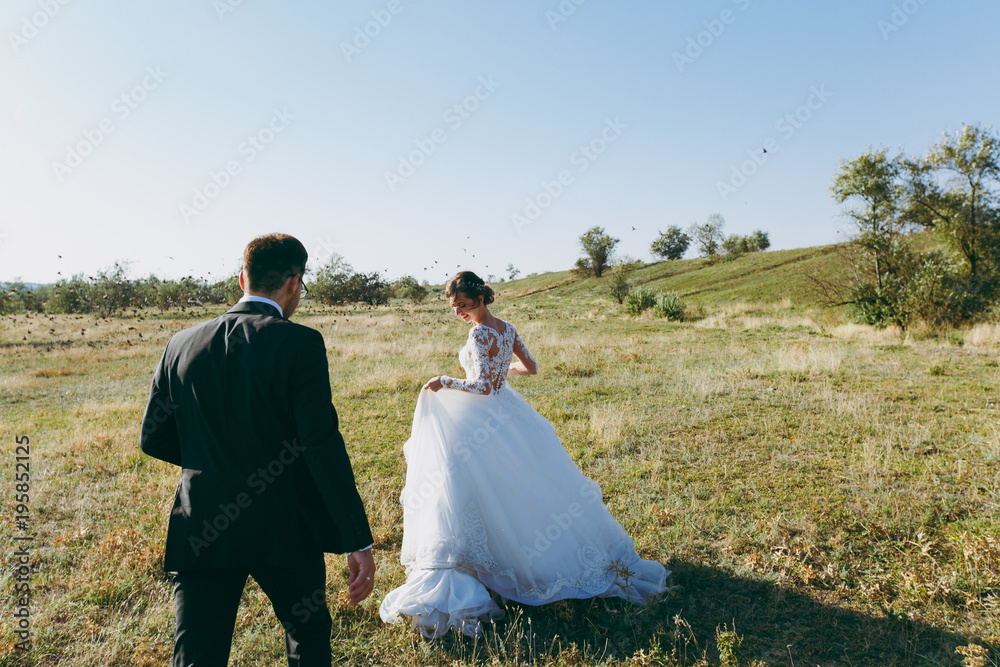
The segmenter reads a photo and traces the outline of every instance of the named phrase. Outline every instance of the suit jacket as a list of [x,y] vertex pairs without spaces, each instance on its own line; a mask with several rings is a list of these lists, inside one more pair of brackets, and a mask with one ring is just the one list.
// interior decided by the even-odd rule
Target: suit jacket
[[168,571],[262,565],[284,566],[308,550],[338,553],[357,550],[374,542],[332,404],[325,345],[320,332],[282,318],[274,306],[259,302],[240,302],[222,316],[177,333],[169,341],[154,376],[139,439],[143,453],[182,467],[168,526],[164,569]]

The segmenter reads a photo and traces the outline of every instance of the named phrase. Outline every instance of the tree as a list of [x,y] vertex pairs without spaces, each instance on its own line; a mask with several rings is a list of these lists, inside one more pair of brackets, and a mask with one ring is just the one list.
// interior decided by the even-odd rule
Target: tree
[[317,271],[308,293],[319,302],[328,305],[342,305],[350,303],[362,303],[373,306],[387,304],[393,292],[393,286],[383,280],[378,272],[366,273],[354,272],[350,264],[339,253],[333,253],[324,265]]
[[508,280],[512,281],[516,279],[521,272],[511,263],[506,266],[506,271],[508,275]]
[[91,279],[92,288],[90,300],[92,306],[102,318],[109,318],[126,308],[140,305],[135,284],[126,276],[127,263],[115,262],[112,267],[98,271],[97,275]]
[[[241,299],[244,294],[242,289],[239,285],[239,269],[230,276],[217,282],[210,287],[215,295],[215,302],[220,303],[227,303],[232,306]],[[312,290],[311,285],[308,289]]]
[[745,253],[750,251],[749,238],[735,234],[725,237],[721,244],[721,248],[727,255],[735,258]]
[[2,284],[5,306],[6,312],[42,312],[46,310],[45,296],[46,298],[45,286],[37,286],[33,288],[27,285],[18,277],[13,281]]
[[651,254],[662,259],[669,260],[676,260],[681,259],[691,244],[691,237],[687,234],[683,232],[679,226],[669,226],[666,232],[661,232],[658,238],[651,244],[650,249]]
[[329,259],[317,270],[311,286],[309,294],[318,301],[327,305],[342,305],[349,302],[348,282],[353,272],[351,265],[338,253],[332,253]]
[[761,230],[756,230],[747,237],[749,246],[751,252],[762,252],[767,250],[771,244],[768,233]]
[[391,293],[391,286],[383,280],[378,272],[369,273],[355,273],[348,278],[346,286],[347,296],[347,301],[353,303],[362,303],[372,306],[388,304]]
[[83,274],[75,274],[68,280],[64,279],[55,284],[51,297],[46,305],[46,309],[51,312],[72,313],[87,313],[92,312],[93,308],[90,302],[91,287],[85,279]]
[[721,214],[715,214],[709,215],[705,223],[701,224],[693,223],[688,230],[692,239],[697,245],[701,255],[714,261],[717,255],[721,244],[724,239],[723,229],[725,225],[725,221]]
[[1000,242],[1000,138],[987,128],[973,124],[952,135],[945,133],[943,141],[931,148],[925,160],[904,160],[904,166],[907,178],[908,218],[916,224],[937,231],[939,236],[967,262],[969,275],[974,281],[984,278],[998,265]]
[[900,170],[898,161],[888,157],[886,148],[873,151],[870,149],[850,162],[843,161],[831,189],[837,202],[843,204],[851,202],[844,210],[856,229],[852,237],[853,242],[865,251],[871,262],[870,273],[878,289],[882,289],[884,276],[895,271],[897,262],[893,259],[894,250],[906,230],[907,222],[901,214],[900,198],[902,193],[898,181]]
[[904,331],[912,318],[912,311],[908,304],[908,280],[917,263],[907,233],[910,224],[902,212],[903,189],[900,180],[900,160],[889,157],[885,148],[875,150],[869,149],[851,161],[843,161],[831,189],[836,201],[845,205],[844,212],[855,227],[850,239],[853,276],[846,303],[851,306],[854,317],[861,322],[883,327],[893,323]]
[[612,265],[607,286],[608,292],[619,304],[622,304],[629,293],[631,289],[630,275],[641,263],[627,256],[615,261]]
[[419,283],[413,276],[404,276],[393,283],[393,294],[411,300],[414,304],[418,304],[424,301],[428,293],[427,288]]
[[579,239],[586,257],[578,259],[576,266],[578,271],[600,278],[608,266],[614,249],[620,240],[607,234],[601,226],[595,226],[586,231]]

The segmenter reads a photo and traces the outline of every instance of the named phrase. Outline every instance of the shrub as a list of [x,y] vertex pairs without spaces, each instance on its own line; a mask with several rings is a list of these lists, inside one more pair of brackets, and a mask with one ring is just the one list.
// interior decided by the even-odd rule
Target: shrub
[[609,294],[621,305],[627,297],[630,291],[630,284],[626,272],[617,268],[610,274],[607,286]]
[[578,259],[575,268],[577,273],[585,275],[592,275],[597,278],[601,277],[608,266],[613,252],[620,239],[614,238],[607,234],[603,228],[595,225],[578,238],[586,257]]
[[681,259],[688,249],[691,243],[691,237],[682,231],[680,227],[676,226],[670,226],[666,232],[660,232],[660,236],[651,244],[650,249],[651,254],[666,260],[676,260]]
[[415,304],[421,303],[426,299],[428,292],[427,288],[419,283],[413,276],[403,276],[394,283],[392,289],[393,295],[408,299]]
[[629,277],[633,271],[641,265],[641,263],[628,256],[623,256],[617,260],[611,265],[611,269],[607,286],[608,293],[621,305],[629,294],[631,287],[631,283]]
[[760,252],[765,251],[769,248],[771,244],[768,233],[761,230],[755,230],[751,235],[747,237],[750,251],[755,252]]
[[643,287],[639,287],[631,290],[625,298],[624,303],[626,310],[630,315],[637,316],[646,310],[654,307],[656,303],[656,294],[649,288]]
[[727,237],[722,241],[721,246],[727,255],[737,257],[749,251],[749,238],[734,234]]
[[669,290],[668,292],[658,294],[653,309],[654,314],[659,317],[665,317],[671,321],[679,321],[684,319],[686,308],[685,304],[678,294]]

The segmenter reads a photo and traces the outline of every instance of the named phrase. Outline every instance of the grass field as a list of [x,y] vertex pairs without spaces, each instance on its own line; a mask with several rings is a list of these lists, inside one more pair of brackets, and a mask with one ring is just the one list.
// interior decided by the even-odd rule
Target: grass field
[[[321,330],[327,343],[334,398],[373,529],[379,573],[375,594],[356,609],[344,605],[344,558],[329,555],[328,594],[334,618],[333,655],[342,664],[417,665],[752,665],[997,665],[1000,642],[1000,369],[1000,328],[994,326],[919,340],[844,323],[838,314],[810,304],[805,275],[833,260],[824,249],[763,254],[708,268],[697,262],[652,264],[636,273],[639,282],[680,292],[705,310],[702,320],[682,323],[626,317],[593,280],[575,282],[569,273],[537,276],[503,285],[493,313],[514,323],[541,366],[538,376],[514,379],[519,392],[553,423],[571,457],[602,486],[609,509],[633,536],[641,556],[661,560],[674,572],[669,593],[645,608],[607,599],[563,602],[537,608],[509,605],[508,616],[480,638],[425,641],[408,628],[382,625],[376,610],[386,592],[401,582],[402,514],[398,499],[406,471],[401,452],[421,384],[438,373],[460,374],[456,357],[468,330],[441,302],[353,311],[301,307],[292,319]],[[0,373],[5,523],[12,528],[15,436],[30,436],[32,481],[34,649],[28,657],[16,652],[9,621],[0,632],[0,665],[162,665],[168,663],[173,637],[173,593],[161,566],[166,521],[179,471],[139,453],[138,432],[153,371],[169,335],[226,309],[192,313],[142,313],[108,322],[88,316],[15,315],[0,319]],[[241,604],[231,665],[285,665],[283,636],[266,599],[251,582]],[[12,529],[3,534],[5,619],[15,607]]]

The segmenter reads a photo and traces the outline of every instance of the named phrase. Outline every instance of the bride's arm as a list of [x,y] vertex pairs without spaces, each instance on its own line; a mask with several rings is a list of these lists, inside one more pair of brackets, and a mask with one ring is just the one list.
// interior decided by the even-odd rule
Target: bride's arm
[[516,330],[513,346],[513,352],[519,361],[510,365],[507,375],[512,376],[533,375],[537,373],[537,364],[524,344]]
[[[473,341],[472,368],[471,379],[466,380],[458,379],[445,375],[438,377],[440,385],[444,387],[481,395],[491,394],[493,385],[489,373],[489,366],[488,362],[490,350],[493,344],[491,337],[483,328],[478,327],[472,330],[471,335]],[[428,388],[434,389],[429,382]]]

